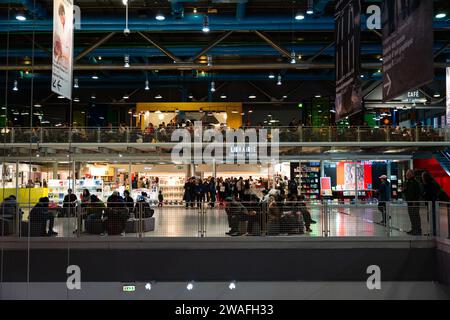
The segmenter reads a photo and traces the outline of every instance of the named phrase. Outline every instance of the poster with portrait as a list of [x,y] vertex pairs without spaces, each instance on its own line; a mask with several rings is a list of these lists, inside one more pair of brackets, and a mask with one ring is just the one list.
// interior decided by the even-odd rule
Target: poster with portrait
[[360,57],[361,5],[361,0],[336,0],[335,22],[336,74],[336,98],[335,105],[337,121],[343,118],[354,114],[362,110],[362,92],[360,74],[361,70]]
[[71,100],[72,86],[73,62],[73,0],[54,0],[53,5],[53,39],[52,62],[52,74],[51,87],[52,91]]
[[344,163],[344,190],[356,190],[355,186],[356,186],[355,182],[357,181],[358,185],[358,190],[364,190],[364,167],[360,165],[356,165],[356,171],[355,168],[355,163],[349,163]]

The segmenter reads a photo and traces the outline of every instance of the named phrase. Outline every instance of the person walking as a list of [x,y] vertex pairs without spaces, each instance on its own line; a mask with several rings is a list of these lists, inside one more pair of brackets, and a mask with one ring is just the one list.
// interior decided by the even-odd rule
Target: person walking
[[382,220],[380,223],[381,225],[386,226],[387,217],[386,216],[386,210],[387,204],[391,199],[390,183],[389,182],[386,175],[383,175],[378,178],[382,181],[379,187],[378,196],[378,208],[382,214]]
[[214,178],[215,177],[212,177],[209,183],[209,191],[210,207],[213,208],[215,207],[216,199],[216,192],[217,194],[216,186],[216,182]]
[[416,179],[413,170],[408,170],[406,173],[406,180],[404,185],[404,189],[403,198],[407,202],[408,212],[411,224],[411,231],[407,232],[410,235],[422,235],[420,213],[420,205],[419,201],[422,195],[420,183]]

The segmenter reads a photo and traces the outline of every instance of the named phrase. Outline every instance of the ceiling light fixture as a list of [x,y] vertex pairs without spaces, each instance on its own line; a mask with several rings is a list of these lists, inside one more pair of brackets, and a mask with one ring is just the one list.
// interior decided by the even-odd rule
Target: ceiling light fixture
[[33,105],[35,106],[34,107],[38,108],[42,107],[42,105],[38,103]]
[[275,79],[275,75],[272,73],[270,73],[268,77],[270,78],[268,79]]
[[212,66],[212,59],[213,61],[212,56],[208,55],[207,58],[207,66],[210,67]]
[[158,12],[155,18],[157,18],[155,19],[159,21],[163,21],[165,20],[165,16],[160,12]]
[[196,14],[197,14],[197,8],[193,8],[193,13]]
[[211,83],[211,87],[210,91],[213,92],[217,91],[216,90],[215,86],[215,82],[213,80]]
[[22,21],[26,21],[27,19],[26,15],[22,12],[18,12],[15,17],[17,19],[15,20]]
[[75,97],[73,101],[75,102],[79,102],[81,100],[77,97]]
[[308,0],[308,5],[306,13],[309,15],[310,15],[314,14],[313,1],[314,0]]
[[18,91],[18,81],[16,80],[14,80],[13,89],[11,90],[15,91]]
[[99,78],[95,73],[91,78],[95,80],[99,79]]
[[123,5],[127,6],[126,5],[128,4],[128,0],[122,0]]
[[124,94],[123,99],[126,99],[124,100],[129,99],[129,95],[128,94]]
[[441,95],[438,93],[436,93],[432,96],[435,98],[440,98]]
[[256,99],[256,96],[255,95],[251,95],[247,98],[252,99]]
[[221,95],[221,97],[219,98],[223,99],[227,99],[227,96],[225,95]]
[[202,30],[204,33],[208,33],[210,31],[209,22],[209,18],[206,14],[204,17],[203,23],[203,27]]
[[295,20],[304,20],[305,18],[305,16],[303,12],[302,11],[298,11],[295,16]]
[[162,99],[162,97],[159,93],[156,97],[155,95],[155,99]]
[[127,53],[124,57],[124,66],[125,68],[129,68],[130,66],[130,57]]
[[78,78],[74,78],[74,88],[79,88]]
[[442,12],[440,12],[434,16],[438,19],[442,19],[446,17],[447,16],[446,13]]
[[296,55],[295,51],[292,51],[291,54],[291,64],[296,64]]
[[280,74],[278,77],[278,80],[277,85],[280,86],[282,85],[282,78]]
[[144,88],[147,92],[149,89],[149,81],[147,80],[145,80],[145,88]]

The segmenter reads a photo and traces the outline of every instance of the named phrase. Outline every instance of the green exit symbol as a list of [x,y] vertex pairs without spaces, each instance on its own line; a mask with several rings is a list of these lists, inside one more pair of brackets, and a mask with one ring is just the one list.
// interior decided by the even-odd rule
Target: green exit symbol
[[136,288],[135,287],[134,285],[126,285],[124,286],[123,287],[123,292],[134,292]]
[[303,108],[303,103],[299,103],[298,106],[298,108]]

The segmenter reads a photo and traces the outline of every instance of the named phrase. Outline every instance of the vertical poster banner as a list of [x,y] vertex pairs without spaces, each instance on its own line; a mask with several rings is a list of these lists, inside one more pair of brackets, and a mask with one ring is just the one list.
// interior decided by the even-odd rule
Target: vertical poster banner
[[335,23],[336,32],[335,36],[336,56],[336,99],[335,103],[336,111],[336,121],[362,110],[362,93],[360,75],[360,45],[361,5],[360,0],[338,0],[336,4]]
[[446,68],[446,124],[449,125],[450,125],[450,67]]
[[383,98],[384,102],[392,100],[412,89],[420,87],[430,82],[434,79],[433,36],[433,0],[390,0],[384,2],[382,16],[383,40]]
[[334,195],[332,193],[331,178],[329,177],[321,177],[320,180],[321,196],[326,197]]
[[71,100],[72,86],[73,60],[73,0],[54,0],[53,5],[53,40],[52,63],[52,79],[51,83],[52,91]]

